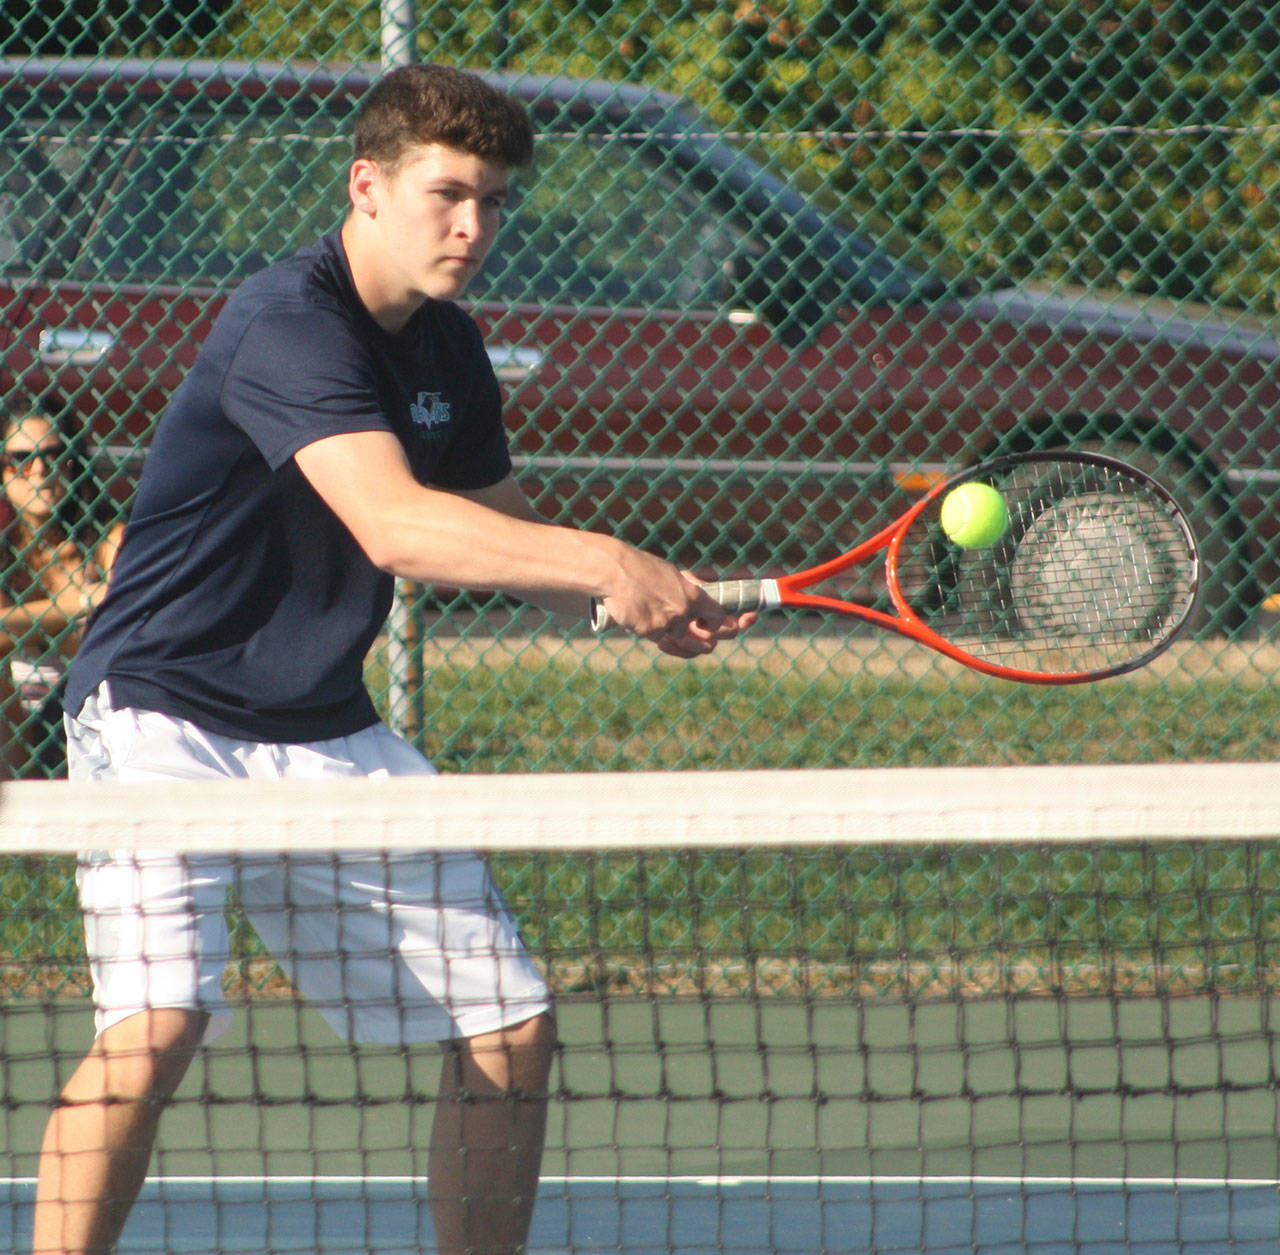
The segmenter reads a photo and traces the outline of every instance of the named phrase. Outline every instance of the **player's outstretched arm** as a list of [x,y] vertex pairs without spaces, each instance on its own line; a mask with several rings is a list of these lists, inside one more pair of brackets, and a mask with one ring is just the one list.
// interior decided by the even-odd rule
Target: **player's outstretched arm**
[[547,524],[537,517],[512,479],[475,493],[457,494],[424,487],[413,478],[398,441],[389,433],[372,431],[327,437],[303,448],[294,456],[299,468],[377,566],[399,577],[462,588],[499,591],[526,598],[551,610],[585,614],[591,598],[603,600],[614,622],[679,657],[691,657],[711,651],[719,640],[735,635],[741,624],[707,596],[693,579],[670,564],[607,535]]

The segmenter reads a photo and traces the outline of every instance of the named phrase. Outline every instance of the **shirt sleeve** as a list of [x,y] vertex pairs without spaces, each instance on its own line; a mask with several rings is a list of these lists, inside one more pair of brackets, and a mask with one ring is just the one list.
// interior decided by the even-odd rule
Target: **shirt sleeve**
[[227,419],[246,434],[274,470],[282,466],[301,448],[327,436],[372,430],[393,430],[381,404],[371,365],[339,314],[325,310],[270,307],[260,312],[246,327],[222,384],[221,403]]

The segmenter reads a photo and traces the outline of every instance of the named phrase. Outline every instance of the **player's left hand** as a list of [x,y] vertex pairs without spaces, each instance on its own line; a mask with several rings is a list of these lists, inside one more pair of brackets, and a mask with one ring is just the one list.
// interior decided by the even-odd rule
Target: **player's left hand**
[[[662,652],[675,657],[690,659],[711,653],[720,642],[733,639],[756,622],[758,615],[752,612],[737,615],[729,614],[716,602],[703,592],[690,619],[675,621],[654,643]],[[697,585],[697,578],[690,571],[681,571],[682,576]]]

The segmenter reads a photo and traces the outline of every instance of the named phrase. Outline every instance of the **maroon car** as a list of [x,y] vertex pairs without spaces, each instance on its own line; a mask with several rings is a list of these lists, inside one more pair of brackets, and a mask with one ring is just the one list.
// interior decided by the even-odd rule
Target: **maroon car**
[[[540,136],[537,169],[524,178],[486,277],[469,294],[507,394],[508,423],[524,477],[550,513],[613,529],[701,571],[723,573],[802,562],[853,542],[875,516],[888,517],[944,468],[996,451],[1070,445],[1098,446],[1159,471],[1192,513],[1207,561],[1199,627],[1238,629],[1277,580],[1276,493],[1280,338],[1252,317],[951,273],[920,250],[872,233],[784,181],[769,162],[724,141],[689,107],[661,93],[595,82],[508,76],[501,82],[528,102]],[[351,110],[373,73],[263,64],[0,61],[0,292],[3,387],[41,394],[71,428],[90,433],[104,490],[126,499],[155,420],[187,368],[230,285],[341,222]]]

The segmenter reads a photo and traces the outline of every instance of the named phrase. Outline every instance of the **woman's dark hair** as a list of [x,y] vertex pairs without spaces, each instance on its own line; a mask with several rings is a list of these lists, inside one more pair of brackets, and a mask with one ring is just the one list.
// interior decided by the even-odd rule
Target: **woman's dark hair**
[[[50,521],[64,536],[91,551],[103,538],[119,512],[108,500],[107,486],[96,476],[87,433],[81,430],[70,407],[64,409],[30,396],[11,396],[6,399],[0,436],[6,443],[12,429],[28,418],[40,418],[48,423],[52,431],[61,437],[63,448],[57,471],[65,490]],[[12,508],[5,504],[0,526],[7,526],[12,520]]]

